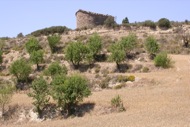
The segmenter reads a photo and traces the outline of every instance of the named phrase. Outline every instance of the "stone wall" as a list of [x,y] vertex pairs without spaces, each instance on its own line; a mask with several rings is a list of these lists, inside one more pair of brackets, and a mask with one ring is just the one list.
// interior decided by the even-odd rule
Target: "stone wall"
[[84,10],[80,10],[76,12],[77,28],[86,28],[84,27],[89,28],[91,28],[99,25],[103,25],[105,20],[109,17],[113,17],[114,18],[113,16],[109,15],[105,15],[91,12],[83,11]]

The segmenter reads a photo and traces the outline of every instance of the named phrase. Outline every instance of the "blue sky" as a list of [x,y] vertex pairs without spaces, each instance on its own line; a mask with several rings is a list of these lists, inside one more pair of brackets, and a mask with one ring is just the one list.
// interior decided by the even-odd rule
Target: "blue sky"
[[33,31],[47,27],[56,26],[66,26],[70,28],[75,29],[76,27],[76,23],[75,12],[79,9],[95,12],[99,13],[108,14],[115,16],[117,23],[121,23],[123,18],[128,17],[129,21],[131,22],[149,20],[157,21],[161,18],[167,18],[174,21],[184,21],[185,19],[190,20],[190,0],[0,0],[0,37],[4,37],[6,36],[10,37],[14,37],[21,32],[25,35],[30,33]]

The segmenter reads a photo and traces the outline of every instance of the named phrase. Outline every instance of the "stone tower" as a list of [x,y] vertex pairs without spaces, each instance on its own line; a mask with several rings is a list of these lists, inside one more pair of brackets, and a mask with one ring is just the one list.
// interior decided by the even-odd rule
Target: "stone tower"
[[84,27],[89,28],[91,28],[99,25],[103,25],[105,20],[109,17],[112,17],[114,20],[114,17],[110,15],[107,15],[95,13],[82,10],[78,10],[75,14],[76,16],[77,28],[86,28]]

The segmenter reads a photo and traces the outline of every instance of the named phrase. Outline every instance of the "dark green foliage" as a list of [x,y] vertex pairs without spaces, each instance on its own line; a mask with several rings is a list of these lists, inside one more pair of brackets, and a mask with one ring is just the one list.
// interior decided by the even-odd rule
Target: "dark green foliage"
[[170,56],[169,58],[166,52],[162,52],[160,53],[154,58],[155,66],[166,68],[168,68],[172,66],[172,62]]
[[127,17],[126,17],[122,20],[122,24],[129,24],[129,21]]
[[33,98],[34,101],[33,104],[35,107],[38,114],[39,118],[42,118],[42,114],[45,107],[48,103],[50,98],[49,98],[48,94],[49,95],[48,85],[46,81],[41,77],[33,81],[32,86],[31,84],[32,92],[28,94],[28,96]]
[[93,54],[94,55],[95,55],[100,52],[100,51],[102,47],[102,40],[100,36],[96,33],[94,34],[89,38],[88,42],[88,46],[90,50]]
[[31,35],[35,36],[48,35],[57,33],[62,34],[63,33],[67,33],[70,29],[65,26],[55,26],[47,28],[46,28],[32,32]]
[[0,106],[2,110],[2,115],[4,118],[5,110],[5,106],[10,103],[13,93],[15,89],[12,85],[8,84],[1,84],[0,87]]
[[31,38],[26,42],[25,46],[28,53],[30,54],[34,51],[40,50],[41,48],[40,44],[39,46],[39,41],[35,38]]
[[159,46],[156,39],[152,36],[151,36],[147,37],[147,38],[145,42],[145,48],[150,55],[151,59],[152,57],[152,60],[159,51]]
[[37,65],[37,70],[39,70],[39,63],[42,63],[43,61],[43,50],[36,50],[38,51],[33,51],[30,55],[30,60]]
[[126,37],[123,37],[120,42],[123,47],[127,53],[128,52],[129,52],[134,49],[137,45],[137,36],[134,34],[130,34]]
[[52,62],[54,63],[51,63],[49,67],[48,67],[46,71],[45,69],[45,74],[48,75],[52,76],[53,77],[59,75],[66,75],[67,73],[67,69],[65,65],[63,66],[59,66],[61,65],[57,62]]
[[70,42],[67,46],[65,52],[65,58],[72,63],[75,68],[78,68],[80,64],[80,63],[85,57],[87,50],[86,46],[82,43],[80,42]]
[[21,38],[25,36],[21,33],[20,32],[17,36],[17,38]]
[[73,113],[75,107],[78,103],[79,102],[83,101],[84,96],[85,97],[88,97],[91,93],[91,92],[88,86],[87,82],[85,78],[78,75],[73,75],[69,77],[68,77],[65,82],[64,85],[64,94],[65,92],[64,96],[65,106],[64,106],[66,111],[67,110],[69,115]]
[[60,44],[61,36],[59,35],[54,35],[52,36],[48,36],[48,42],[52,53],[54,53],[56,50],[56,46],[59,42]]
[[148,27],[150,27],[152,29],[156,29],[156,25],[153,21],[149,20],[147,20],[143,23],[143,26]]
[[116,24],[115,19],[114,21],[114,17],[109,16],[104,22],[104,25],[109,28],[114,28]]
[[57,106],[62,108],[63,110],[65,101],[64,98],[64,93],[65,95],[64,91],[65,93],[64,89],[64,85],[66,78],[66,76],[64,75],[58,75],[54,76],[54,77],[51,83],[51,87],[52,89],[51,94],[53,98],[57,103]]
[[9,70],[11,74],[12,74],[16,77],[18,81],[25,81],[23,82],[27,81],[27,79],[32,70],[30,64],[27,63],[25,59],[22,58],[22,59],[17,60],[12,63],[10,67],[10,70]]
[[164,29],[169,29],[171,26],[171,24],[169,20],[165,18],[161,18],[158,22],[158,24],[159,28]]
[[126,55],[126,54],[120,43],[114,43],[116,44],[112,44],[110,49],[111,53],[110,58],[111,61],[115,61],[118,69],[120,69],[120,68],[119,64],[124,61],[125,61]]

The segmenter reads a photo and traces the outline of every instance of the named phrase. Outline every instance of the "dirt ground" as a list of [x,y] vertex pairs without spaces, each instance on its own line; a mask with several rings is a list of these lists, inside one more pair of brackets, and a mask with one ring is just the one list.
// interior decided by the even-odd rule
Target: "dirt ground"
[[[103,127],[190,127],[190,56],[186,55],[170,55],[175,62],[174,67],[170,69],[160,70],[155,72],[145,73],[135,73],[134,75],[139,78],[144,78],[152,80],[152,82],[142,87],[140,83],[135,87],[127,87],[117,90],[106,90],[95,92],[87,99],[83,102],[90,102],[95,103],[95,107],[91,112],[87,113],[82,117],[78,117],[58,120],[48,120],[41,122],[31,122],[19,124],[12,124],[7,127],[98,127],[96,126]],[[119,94],[120,94],[127,112],[115,113],[101,114],[99,110],[100,110],[99,106],[109,106],[111,98]],[[13,98],[12,104],[26,105],[30,105],[31,101],[26,94],[15,94]]]

